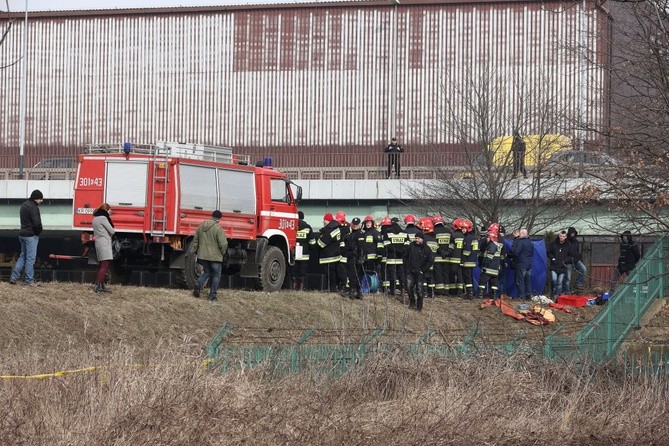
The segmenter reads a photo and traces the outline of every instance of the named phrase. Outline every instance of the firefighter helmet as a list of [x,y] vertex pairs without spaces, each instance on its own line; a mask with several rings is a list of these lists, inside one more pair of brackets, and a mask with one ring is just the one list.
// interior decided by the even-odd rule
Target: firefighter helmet
[[422,230],[425,234],[433,232],[434,228],[434,224],[433,224],[431,219],[427,218],[426,218],[423,223]]
[[462,219],[457,218],[457,219],[454,220],[452,226],[454,230],[458,230],[462,229]]
[[387,216],[385,218],[384,216],[380,223],[381,226],[388,226],[392,225],[392,223],[391,219]]
[[494,232],[498,234],[499,234],[499,228],[500,230],[499,224],[495,223],[493,223],[488,226],[488,232]]
[[491,231],[489,230],[487,234],[487,235],[492,241],[497,242],[499,237],[497,232]]
[[363,222],[365,222],[369,221],[374,222],[374,220],[372,216],[368,215],[363,219]]
[[416,222],[415,216],[411,214],[409,214],[405,216],[404,221],[405,224],[415,224]]
[[346,221],[346,217],[344,212],[342,211],[338,211],[335,217],[335,221],[336,220],[341,224],[345,223]]
[[465,219],[465,220],[462,221],[462,224],[463,232],[471,232],[473,229],[473,225],[471,221]]
[[438,224],[443,224],[444,222],[444,220],[442,216],[437,214],[438,215],[433,216],[432,219],[432,220],[435,225]]

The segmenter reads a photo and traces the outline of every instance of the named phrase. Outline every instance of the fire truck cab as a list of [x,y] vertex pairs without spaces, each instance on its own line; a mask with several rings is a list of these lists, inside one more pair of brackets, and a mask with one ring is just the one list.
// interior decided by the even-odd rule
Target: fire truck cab
[[249,165],[249,156],[235,154],[231,148],[179,143],[159,142],[153,145],[93,145],[88,147],[85,154],[79,156],[73,203],[73,228],[82,231],[82,242],[89,250],[89,263],[96,263],[92,230],[93,213],[103,203],[109,203],[113,212],[112,217],[116,231],[114,245],[115,256],[114,267],[119,271],[141,268],[184,270],[186,283],[192,288],[201,272],[195,253],[188,252],[189,245],[199,225],[217,209],[223,214],[220,224],[225,230],[229,245],[223,266],[224,274],[240,273],[244,277],[254,278],[259,289],[276,292],[282,286],[288,265],[292,264],[298,225],[297,201],[301,196],[301,188],[293,184],[284,174],[264,165]]

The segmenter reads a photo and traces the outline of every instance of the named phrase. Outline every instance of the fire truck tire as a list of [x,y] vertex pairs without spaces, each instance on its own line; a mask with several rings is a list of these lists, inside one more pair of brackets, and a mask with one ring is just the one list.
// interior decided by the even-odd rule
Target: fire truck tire
[[186,255],[185,262],[185,278],[188,289],[194,289],[196,285],[198,278],[203,274],[203,269],[201,265],[197,263],[197,255]]
[[260,262],[258,282],[258,287],[262,290],[268,292],[272,292],[280,290],[284,281],[286,273],[286,262],[282,252],[277,246],[269,246],[266,251],[264,256]]

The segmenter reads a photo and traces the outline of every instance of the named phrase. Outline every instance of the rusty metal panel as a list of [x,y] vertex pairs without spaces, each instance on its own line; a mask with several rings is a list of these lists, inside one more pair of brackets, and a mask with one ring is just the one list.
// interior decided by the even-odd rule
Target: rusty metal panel
[[[561,104],[567,120],[578,115],[578,59],[564,48],[577,44],[580,26],[579,7],[564,7],[564,2],[475,2],[377,5],[346,3],[336,6],[230,9],[176,9],[160,14],[134,12],[58,15],[41,14],[30,20],[28,30],[27,154],[33,164],[40,158],[68,154],[90,142],[171,140],[230,145],[258,153],[290,154],[327,152],[350,153],[353,146],[364,152],[380,152],[391,136],[397,136],[408,150],[422,152],[459,150],[459,140],[453,129],[443,124],[444,95],[457,95],[464,78],[480,79],[495,73],[500,103],[493,110],[509,127],[523,106],[538,108],[549,96]],[[11,165],[17,158],[20,63],[0,71],[0,151]],[[590,65],[584,73],[589,86],[586,99],[588,121],[596,127],[606,123],[606,69]],[[606,54],[607,19],[600,9],[590,9],[587,16],[588,50],[592,55]],[[0,54],[0,66],[20,59],[23,23],[15,21]],[[539,123],[528,122],[523,131],[531,134]],[[356,166],[363,160],[355,155],[347,161]],[[456,112],[468,117],[471,113],[462,105]]]

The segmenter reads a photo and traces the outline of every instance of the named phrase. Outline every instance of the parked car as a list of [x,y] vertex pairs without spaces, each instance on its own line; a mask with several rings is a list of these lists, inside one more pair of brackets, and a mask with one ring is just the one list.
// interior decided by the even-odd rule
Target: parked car
[[68,179],[69,176],[74,174],[77,166],[77,159],[74,157],[56,157],[52,158],[47,158],[42,160],[33,166],[33,172],[29,173],[29,178],[35,180],[53,179],[54,180]]
[[33,166],[33,168],[37,168],[44,169],[48,168],[59,169],[72,169],[76,167],[76,162],[77,162],[75,157],[56,157],[52,158],[47,158],[42,160]]
[[576,173],[581,174],[585,171],[591,171],[601,169],[615,169],[622,166],[622,162],[614,157],[605,153],[592,151],[564,150],[555,153],[550,157],[546,166],[546,170],[549,175],[557,173]]

